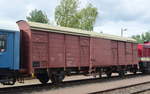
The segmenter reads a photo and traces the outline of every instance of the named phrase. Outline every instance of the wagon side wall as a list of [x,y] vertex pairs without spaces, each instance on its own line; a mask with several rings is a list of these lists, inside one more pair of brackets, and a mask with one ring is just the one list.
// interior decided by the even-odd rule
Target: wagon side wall
[[43,32],[39,30],[33,30],[31,31],[32,33],[32,66],[34,69],[47,68],[63,68],[80,67],[87,67],[89,66],[90,54],[90,38],[86,37],[78,36],[63,34],[48,32]]
[[93,55],[92,64],[94,66],[100,66],[98,67],[102,66],[106,66],[117,65],[115,64],[117,63],[113,62],[112,58],[113,60],[112,53],[111,44],[111,40],[104,39],[100,38],[92,38],[93,43],[92,48],[93,53],[92,51]]
[[48,32],[36,31],[32,30],[32,67],[37,68],[60,68],[79,67],[87,67],[91,66],[96,67],[107,66],[126,65],[132,65],[137,63],[137,49],[136,44],[127,42],[111,40],[107,39],[97,38],[92,38],[79,36],[63,34]]
[[98,68],[98,66],[102,67],[104,66],[106,67],[111,66],[115,66],[130,65],[134,65],[138,63],[137,44],[128,42],[112,40],[105,39],[99,38],[92,38],[93,43],[92,46],[92,51],[94,51],[90,54],[92,54],[92,64],[93,66],[97,66]]

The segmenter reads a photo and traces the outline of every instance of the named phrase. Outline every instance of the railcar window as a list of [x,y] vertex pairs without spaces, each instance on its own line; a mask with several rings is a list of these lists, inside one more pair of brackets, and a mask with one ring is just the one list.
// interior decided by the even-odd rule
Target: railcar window
[[6,50],[6,41],[7,35],[0,35],[0,52],[5,52]]

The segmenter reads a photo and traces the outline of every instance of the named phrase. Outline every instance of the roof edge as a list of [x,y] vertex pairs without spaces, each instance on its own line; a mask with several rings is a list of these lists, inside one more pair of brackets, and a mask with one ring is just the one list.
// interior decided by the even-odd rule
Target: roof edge
[[[99,33],[92,31],[87,31],[79,29],[72,28],[66,27],[52,26],[48,24],[39,23],[35,22],[27,22],[31,28],[32,29],[41,30],[51,32],[62,33],[66,34],[79,35],[84,36],[95,37],[107,39],[122,41],[137,43],[136,40],[132,39],[133,38],[122,37],[114,35],[108,34]],[[58,32],[59,31],[61,32]]]

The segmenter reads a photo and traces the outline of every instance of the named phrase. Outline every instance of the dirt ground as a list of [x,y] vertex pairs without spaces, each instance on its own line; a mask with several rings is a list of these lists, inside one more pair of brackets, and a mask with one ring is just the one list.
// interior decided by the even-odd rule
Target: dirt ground
[[105,82],[97,83],[91,84],[93,83],[86,85],[81,85],[72,87],[62,88],[52,90],[46,91],[36,92],[32,92],[32,94],[87,94],[87,93],[99,91],[108,89],[115,88],[123,86],[125,86],[137,83],[145,82],[150,81],[150,76],[145,76],[143,77],[138,77],[134,78],[126,79],[110,82]]

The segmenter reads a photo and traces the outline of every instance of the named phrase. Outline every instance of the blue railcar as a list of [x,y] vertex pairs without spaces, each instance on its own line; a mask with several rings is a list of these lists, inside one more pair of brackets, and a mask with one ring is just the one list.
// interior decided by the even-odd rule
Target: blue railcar
[[17,75],[18,71],[20,66],[19,67],[20,61],[19,62],[20,54],[20,35],[19,28],[18,30],[17,24],[13,23],[15,24],[10,24],[10,26],[7,22],[7,24],[0,24],[0,82],[4,84],[14,84],[15,80],[16,82],[16,77],[13,77]]

